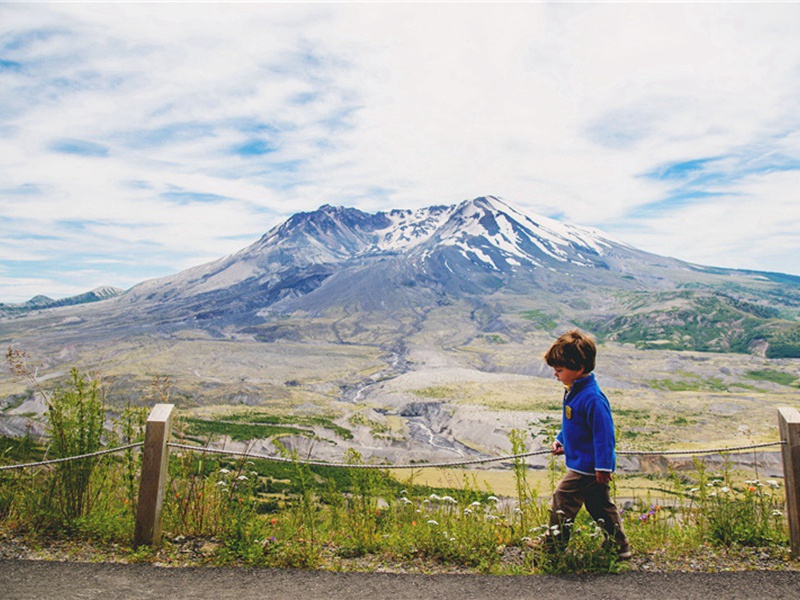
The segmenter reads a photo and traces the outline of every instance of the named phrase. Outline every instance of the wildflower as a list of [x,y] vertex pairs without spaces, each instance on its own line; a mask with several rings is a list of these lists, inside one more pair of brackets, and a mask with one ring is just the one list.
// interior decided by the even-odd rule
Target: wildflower
[[223,474],[229,474],[230,472],[230,470],[225,468],[221,468],[219,472]]
[[463,512],[465,515],[469,515],[472,514],[473,511],[469,508],[465,508]]
[[496,496],[492,495],[487,498],[487,501],[499,502],[499,500]]
[[487,515],[486,519],[489,521],[499,520],[497,519],[500,518],[495,515]]
[[225,486],[228,484],[224,481],[217,481],[216,484],[216,486]]
[[482,506],[480,505],[482,504],[478,501],[474,501],[470,506],[474,508]]
[[690,494],[693,494],[701,490],[699,489],[701,488],[691,488],[689,491]]
[[401,502],[406,505],[412,504],[412,501],[410,500],[406,497],[401,497]]
[[429,496],[429,499],[432,501],[437,501],[442,499],[437,495],[438,494],[433,493]]
[[452,497],[448,495],[445,496],[440,499],[444,502],[450,503],[453,504],[457,504],[457,501]]
[[771,516],[775,517],[779,517],[783,516],[783,513],[779,510],[776,509],[772,511]]
[[774,489],[778,487],[779,485],[777,481],[775,480],[769,480],[768,479],[767,484]]
[[239,481],[244,481],[248,480],[248,477],[245,475],[241,475],[237,477],[238,482]]
[[275,525],[277,524],[277,518],[274,518],[274,517],[270,520],[270,524],[274,526]]
[[731,491],[729,487],[725,486],[719,490],[721,491],[719,492],[724,493],[728,493]]
[[417,524],[417,522],[412,520],[411,523],[412,527],[415,527]]
[[434,526],[438,526],[438,522],[434,520],[429,520],[428,519],[427,524]]
[[456,538],[452,537],[448,540],[451,542],[455,542],[456,540]]
[[518,507],[517,506],[514,510],[515,513],[517,514],[521,514],[522,512],[522,510]]
[[407,496],[408,493],[407,490],[404,489],[399,492],[400,495]]
[[565,512],[563,510],[559,509],[556,512],[556,514],[561,515],[565,515]]

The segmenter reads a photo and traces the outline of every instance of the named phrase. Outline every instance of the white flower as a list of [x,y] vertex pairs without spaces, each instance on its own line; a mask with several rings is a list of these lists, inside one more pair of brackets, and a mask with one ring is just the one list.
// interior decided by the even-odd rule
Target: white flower
[[437,494],[433,493],[428,498],[432,501],[441,499]]
[[434,526],[438,526],[438,522],[434,520],[430,520],[426,522],[428,523],[427,524]]
[[776,509],[772,511],[771,516],[778,517],[782,516],[783,514],[781,511]]
[[565,515],[565,512],[562,510],[560,509],[556,511],[556,514],[561,515]]
[[245,475],[241,475],[237,477],[238,482],[239,481],[244,481],[248,480],[248,477]]
[[499,500],[496,496],[492,495],[487,498],[487,501],[499,502]]
[[486,519],[490,521],[493,521],[498,519],[498,517],[494,515],[487,515]]
[[218,486],[225,486],[228,484],[224,481],[217,481],[216,484]]
[[480,507],[481,505],[482,504],[478,501],[475,501],[469,506],[474,507]]
[[400,491],[400,495],[406,495],[408,494],[407,490],[404,489]]
[[223,474],[229,474],[230,472],[230,470],[225,468],[221,468],[219,472]]
[[412,504],[412,501],[410,500],[406,497],[401,497],[401,502],[406,505]]
[[693,488],[689,490],[689,493],[692,494],[697,492],[701,489],[699,488]]
[[464,512],[465,515],[469,515],[472,514],[472,510],[469,508],[465,508],[463,512]]
[[728,493],[731,491],[729,487],[725,486],[720,489],[721,494],[722,493]]
[[451,542],[455,542],[456,540],[456,538],[452,537],[451,537],[449,541]]
[[445,496],[440,499],[444,502],[450,503],[453,504],[457,504],[457,501],[452,497],[448,495]]
[[779,485],[777,481],[775,480],[768,480],[767,483],[770,487],[775,488],[777,488]]

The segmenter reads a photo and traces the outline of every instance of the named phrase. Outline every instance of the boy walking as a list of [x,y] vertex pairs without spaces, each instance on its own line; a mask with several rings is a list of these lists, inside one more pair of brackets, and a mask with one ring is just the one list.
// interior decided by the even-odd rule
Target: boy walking
[[554,375],[565,387],[562,415],[562,428],[553,444],[553,454],[564,454],[568,471],[555,490],[552,500],[550,518],[551,531],[555,531],[554,541],[561,547],[565,547],[569,540],[571,525],[584,503],[591,517],[605,529],[609,540],[614,540],[620,559],[628,559],[631,555],[628,539],[623,530],[619,511],[610,496],[609,486],[616,463],[614,426],[609,403],[596,381],[593,372],[595,366],[596,346],[593,339],[577,330],[573,330],[558,338],[543,357],[554,370]]

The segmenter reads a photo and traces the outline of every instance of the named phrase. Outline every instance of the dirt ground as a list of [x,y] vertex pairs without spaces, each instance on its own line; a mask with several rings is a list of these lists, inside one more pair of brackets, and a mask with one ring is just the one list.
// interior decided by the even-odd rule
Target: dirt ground
[[601,576],[523,576],[433,575],[377,573],[353,573],[245,568],[166,568],[151,565],[15,560],[0,560],[0,596],[6,600],[123,599],[182,599],[245,600],[268,597],[337,600],[413,599],[460,600],[488,598],[492,600],[521,599],[551,600],[582,597],[623,600],[724,598],[728,600],[757,598],[794,599],[800,597],[800,572],[751,571],[724,573],[651,573],[638,572]]

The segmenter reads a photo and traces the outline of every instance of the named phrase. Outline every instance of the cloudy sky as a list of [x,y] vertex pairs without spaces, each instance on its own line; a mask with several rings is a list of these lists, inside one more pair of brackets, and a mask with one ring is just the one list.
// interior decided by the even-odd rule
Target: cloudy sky
[[4,3],[0,5],[0,302],[19,302],[41,293],[57,298],[108,285],[125,287],[221,257],[244,247],[290,215],[328,203],[370,211],[449,204],[487,194],[498,195],[518,207],[580,225],[597,227],[641,249],[705,265],[800,273],[800,3],[511,3],[507,4],[333,3]]

